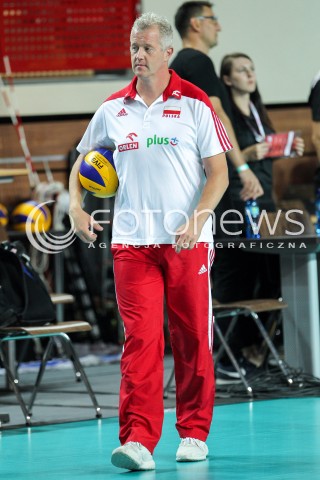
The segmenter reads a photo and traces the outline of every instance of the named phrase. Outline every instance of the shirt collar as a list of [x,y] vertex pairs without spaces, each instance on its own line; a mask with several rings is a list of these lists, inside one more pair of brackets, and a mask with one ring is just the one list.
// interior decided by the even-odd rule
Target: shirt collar
[[[163,93],[163,101],[167,101],[170,96],[180,101],[182,95],[181,94],[181,78],[177,75],[175,71],[171,69],[168,69],[171,75],[169,83]],[[137,82],[137,78],[138,77],[134,76],[131,82],[128,86],[127,92],[124,98],[124,104],[129,98],[134,99],[137,94],[136,86]]]
[[163,101],[167,101],[169,97],[172,97],[178,100],[180,100],[182,95],[181,94],[181,78],[177,75],[175,71],[171,69],[169,69],[169,71],[171,75],[169,83],[163,93]]
[[126,93],[124,97],[124,103],[129,99],[134,99],[137,93],[136,86],[137,82],[137,78],[138,77],[134,76],[131,82],[128,86],[127,92]]

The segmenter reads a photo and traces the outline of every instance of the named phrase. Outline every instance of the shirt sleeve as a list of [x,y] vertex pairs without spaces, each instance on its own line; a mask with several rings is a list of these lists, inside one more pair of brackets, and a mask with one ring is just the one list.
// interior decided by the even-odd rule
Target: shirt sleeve
[[198,110],[198,146],[201,158],[205,158],[230,151],[233,147],[229,139],[223,124],[213,109],[208,106],[205,102],[199,101]]
[[88,126],[84,134],[77,147],[77,150],[84,155],[93,150],[100,147],[101,148],[114,147],[114,146],[108,135],[107,127],[105,119],[105,104],[102,104],[99,108],[95,113]]

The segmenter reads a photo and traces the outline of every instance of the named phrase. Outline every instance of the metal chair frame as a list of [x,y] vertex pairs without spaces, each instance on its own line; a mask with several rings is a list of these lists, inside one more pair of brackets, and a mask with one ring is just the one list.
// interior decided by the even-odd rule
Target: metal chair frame
[[[261,312],[281,310],[287,307],[287,304],[281,300],[273,299],[256,299],[254,300],[242,301],[224,304],[214,302],[213,308],[215,315],[214,329],[218,336],[221,344],[215,357],[216,365],[225,351],[238,374],[243,385],[248,395],[252,397],[254,393],[252,387],[242,372],[241,368],[234,355],[228,343],[229,337],[241,315],[248,316],[252,318],[261,334],[277,364],[285,377],[289,385],[293,384],[293,380],[291,372],[286,363],[280,357],[270,337],[258,315]],[[218,320],[227,317],[232,318],[225,334],[223,334],[218,324]],[[174,366],[169,378],[164,388],[164,396],[166,399],[174,379]]]
[[[68,333],[91,330],[91,326],[87,322],[79,321],[67,321],[61,323],[42,326],[26,327],[8,327],[0,329],[0,357],[6,373],[9,384],[14,392],[24,415],[27,426],[31,424],[32,410],[52,349],[58,338],[62,347],[62,351],[72,362],[75,371],[76,381],[83,381],[96,412],[96,417],[99,418],[102,416],[100,407],[87,376],[72,343]],[[12,368],[6,354],[4,346],[12,341],[23,341],[38,338],[49,338],[48,343],[43,353],[35,383],[32,389],[31,395],[28,404],[24,399],[21,393],[18,376],[16,368]]]

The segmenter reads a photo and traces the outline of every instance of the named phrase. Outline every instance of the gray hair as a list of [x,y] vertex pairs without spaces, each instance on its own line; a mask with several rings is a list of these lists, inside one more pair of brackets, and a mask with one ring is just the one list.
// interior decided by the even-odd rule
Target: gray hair
[[166,17],[156,14],[152,12],[143,13],[143,14],[135,20],[131,30],[131,34],[140,32],[145,30],[155,25],[158,26],[160,34],[160,43],[163,50],[173,47],[173,31],[172,27]]

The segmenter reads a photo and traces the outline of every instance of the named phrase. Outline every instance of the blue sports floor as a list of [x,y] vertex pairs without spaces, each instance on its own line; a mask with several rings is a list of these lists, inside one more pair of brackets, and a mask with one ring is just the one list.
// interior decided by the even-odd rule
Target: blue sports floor
[[155,451],[156,472],[129,472],[113,467],[110,462],[110,456],[112,449],[118,446],[118,422],[117,418],[51,425],[2,431],[0,435],[0,478],[4,480],[111,480],[129,477],[147,480],[156,478],[168,480],[270,480],[315,480],[320,478],[320,398],[305,398],[301,399],[280,399],[220,406],[216,407],[210,436],[207,441],[209,448],[209,458],[206,462],[192,463],[175,463],[175,453],[179,440],[174,426],[175,420],[175,411],[166,412],[162,438]]

